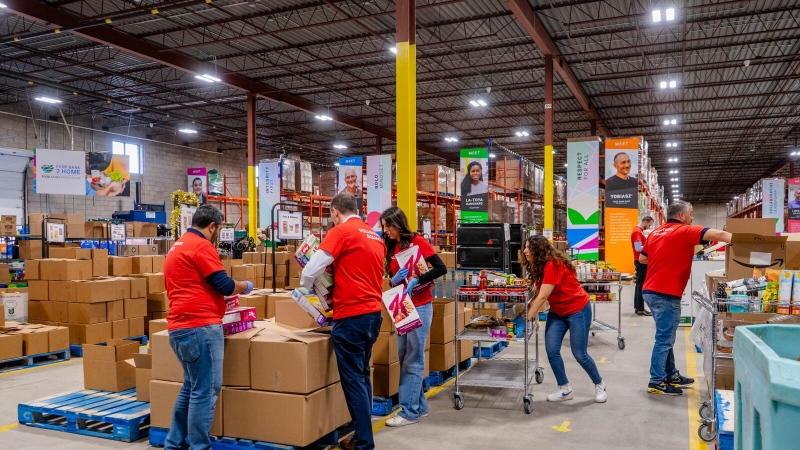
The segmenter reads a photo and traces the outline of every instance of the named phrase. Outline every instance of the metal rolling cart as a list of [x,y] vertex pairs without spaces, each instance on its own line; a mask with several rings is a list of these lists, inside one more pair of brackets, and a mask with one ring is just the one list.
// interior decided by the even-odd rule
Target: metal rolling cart
[[[625,339],[622,335],[622,321],[621,316],[622,304],[621,299],[622,293],[621,272],[595,272],[578,279],[582,286],[590,295],[592,305],[592,336],[595,336],[597,332],[606,333],[618,333],[617,341],[619,350],[624,350],[625,346]],[[617,315],[618,320],[616,327],[597,319],[597,303],[604,304],[616,304],[618,308]],[[610,296],[616,286],[616,298]],[[607,298],[607,300],[598,300],[598,298]]]
[[[456,340],[487,341],[491,342],[508,341],[522,341],[524,345],[524,358],[504,358],[500,356],[484,360],[478,352],[478,361],[469,371],[462,375],[455,371],[455,382],[454,405],[457,410],[462,410],[465,404],[462,386],[468,386],[502,388],[515,388],[524,390],[523,401],[524,412],[529,415],[533,410],[532,400],[533,396],[528,387],[535,378],[536,384],[541,384],[544,378],[543,368],[539,366],[538,339],[538,321],[526,321],[526,328],[522,338],[492,337],[485,332],[467,329],[456,336]],[[458,329],[460,302],[477,303],[480,314],[480,303],[499,303],[524,304],[526,318],[532,297],[530,290],[503,290],[499,289],[471,290],[468,285],[457,288],[455,295],[456,313],[454,318]],[[529,339],[534,338],[534,360],[529,359]],[[460,360],[459,353],[459,345],[455,345],[456,361]]]

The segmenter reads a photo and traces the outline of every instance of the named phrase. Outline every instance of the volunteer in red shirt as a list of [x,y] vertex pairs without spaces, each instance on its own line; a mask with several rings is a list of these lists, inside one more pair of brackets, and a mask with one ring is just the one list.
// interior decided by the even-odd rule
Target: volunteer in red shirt
[[690,276],[695,246],[705,241],[714,241],[730,242],[731,234],[723,231],[691,225],[693,220],[693,208],[689,202],[677,201],[668,205],[667,214],[667,223],[655,229],[649,236],[641,252],[638,262],[648,265],[647,276],[643,289],[644,299],[653,315],[656,327],[655,342],[651,358],[649,393],[664,395],[682,395],[682,387],[690,386],[695,380],[681,375],[676,367],[673,349],[681,314],[681,298]]
[[395,286],[405,283],[409,275],[409,268],[400,268],[395,255],[413,246],[417,246],[424,260],[433,267],[419,276],[412,275],[403,292],[409,293],[422,322],[421,326],[397,338],[400,363],[399,403],[402,410],[395,416],[386,422],[386,426],[397,427],[417,423],[420,417],[428,416],[428,407],[423,388],[424,362],[424,352],[432,321],[433,281],[447,273],[446,266],[425,238],[411,231],[405,213],[399,207],[390,207],[380,215],[383,234],[383,239],[387,249],[385,260],[385,268],[392,277],[391,284]]
[[331,265],[334,283],[333,292],[333,324],[331,338],[336,356],[342,385],[350,414],[353,420],[355,438],[347,443],[344,447],[362,450],[374,449],[371,418],[372,402],[370,367],[372,347],[378,336],[381,326],[382,295],[385,247],[382,240],[358,215],[358,202],[352,194],[340,193],[331,200],[331,218],[335,225],[325,236],[318,250],[311,258],[301,274],[301,284],[308,289],[313,289],[313,281]]
[[235,281],[226,274],[213,242],[217,241],[221,225],[224,219],[222,212],[210,205],[201,205],[192,217],[192,226],[175,243],[166,257],[164,267],[164,277],[169,302],[168,325],[170,345],[181,364],[184,372],[184,383],[175,403],[170,429],[165,442],[165,449],[186,449],[187,442],[191,450],[211,448],[209,434],[214,416],[215,407],[222,385],[224,343],[222,321],[226,307],[224,296],[251,292],[254,286],[248,281]]
[[646,278],[647,270],[647,265],[639,263],[639,256],[646,240],[644,233],[654,223],[654,219],[650,216],[645,216],[638,225],[634,227],[631,238],[634,256],[634,263],[636,271],[636,282],[634,300],[635,314],[642,316],[649,316],[653,315],[649,311],[645,310],[642,289]]
[[575,269],[570,260],[561,252],[555,249],[545,236],[533,235],[526,242],[521,263],[526,270],[537,289],[537,294],[529,308],[529,320],[537,320],[538,311],[547,300],[550,307],[547,318],[545,332],[545,343],[548,359],[558,384],[558,389],[546,397],[548,401],[564,401],[573,399],[573,390],[569,383],[562,358],[560,353],[564,336],[570,331],[570,346],[573,355],[595,385],[595,402],[602,403],[607,401],[606,387],[594,361],[587,351],[589,331],[592,320],[592,312],[589,296],[578,281]]

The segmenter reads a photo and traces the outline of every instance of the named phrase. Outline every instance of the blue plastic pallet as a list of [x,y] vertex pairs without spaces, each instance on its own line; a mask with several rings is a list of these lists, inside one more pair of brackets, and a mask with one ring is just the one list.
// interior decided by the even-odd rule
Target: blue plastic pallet
[[385,398],[387,397],[374,396],[373,401],[372,416],[387,416],[400,407],[398,394],[396,394],[391,397]]
[[468,359],[449,369],[445,371],[430,371],[430,375],[426,378],[432,387],[439,386],[445,383],[455,376],[455,370],[457,369],[462,372],[471,367],[471,359]]
[[735,398],[734,391],[715,390],[715,410],[717,417],[717,450],[734,450],[735,428],[734,424],[735,420]]
[[92,390],[83,390],[55,395],[27,403],[19,403],[18,408],[18,420],[20,424],[59,431],[128,442],[133,442],[146,437],[149,431],[150,403],[136,401],[136,388],[117,393]]
[[27,356],[0,361],[0,373],[13,371],[33,367],[50,364],[66,361],[70,359],[70,352],[67,350],[60,350],[62,351],[44,353],[35,355]]
[[[313,449],[321,449],[338,443],[339,435],[339,430],[334,430],[311,445],[304,447],[269,443],[265,442],[227,437],[211,437],[211,450],[242,450],[247,449],[270,450],[290,450]],[[164,428],[150,427],[149,443],[152,447],[163,447],[165,443],[167,434],[169,430]]]
[[505,348],[509,345],[509,341],[498,341],[490,344],[488,346],[484,343],[475,344],[473,351],[473,357],[477,358],[480,352],[480,357],[485,359],[489,359],[497,355]]
[[[72,356],[79,357],[83,357],[83,352],[82,345],[72,344],[70,346],[70,352]],[[126,338],[124,339],[127,340],[138,341],[142,346],[148,344],[148,336],[143,335],[141,336],[137,336]],[[100,343],[99,345],[106,345],[106,343]]]

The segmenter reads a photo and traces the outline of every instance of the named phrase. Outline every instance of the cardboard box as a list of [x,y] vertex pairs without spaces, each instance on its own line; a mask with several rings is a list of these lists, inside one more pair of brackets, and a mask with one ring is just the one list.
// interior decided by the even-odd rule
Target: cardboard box
[[388,365],[399,361],[398,350],[398,345],[397,341],[398,337],[396,332],[380,332],[378,338],[373,346],[372,353],[372,360],[373,364]]
[[474,347],[475,341],[467,340],[458,340],[459,350],[459,362],[462,362],[472,358],[474,351]]
[[731,243],[726,247],[726,263],[725,272],[728,280],[736,280],[753,276],[754,267],[765,273],[766,268],[775,269],[783,269],[786,256],[786,246],[787,236],[765,236],[747,233],[737,233],[732,235]]
[[265,330],[253,338],[250,342],[251,368],[251,383],[253,389],[269,391],[306,394],[339,381],[339,373],[330,337],[327,333],[300,331],[269,331]]
[[136,384],[135,368],[125,360],[131,359],[138,350],[138,343],[134,341],[128,341],[116,339],[110,339],[105,346],[83,345],[84,387],[88,389],[116,392],[134,388]]
[[284,301],[279,301],[275,303],[275,319],[276,323],[290,326],[295,328],[306,329],[319,327],[319,324],[304,310],[293,300],[288,300]]
[[152,379],[152,354],[135,353],[133,357],[135,365],[135,372],[137,395],[137,401],[150,402],[150,382]]
[[227,436],[301,447],[309,445],[335,429],[335,414],[330,413],[336,409],[335,386],[328,386],[307,395],[303,395],[223,388],[223,428]]
[[77,300],[76,281],[48,281],[49,289],[49,297],[51,301],[76,302]]
[[39,213],[28,214],[28,220],[29,234],[32,236],[42,236],[42,224],[47,215]]
[[124,318],[126,319],[139,318],[143,318],[147,316],[147,298],[132,298],[123,300],[123,304]]
[[135,221],[133,222],[125,222],[126,234],[127,237],[157,237],[157,224],[150,222],[141,222]]
[[78,223],[82,224],[85,223],[85,216],[82,214],[49,214],[49,218],[56,222],[60,222],[76,224]]
[[28,313],[29,321],[33,322],[36,321],[53,321],[53,315],[52,302],[48,301],[37,301],[29,300],[28,305]]
[[[115,299],[120,300],[128,298],[136,298],[131,295],[131,285],[133,278],[123,277],[112,277],[107,279],[112,280],[115,284],[116,291],[116,295]],[[142,297],[142,295],[136,297]]]
[[163,331],[167,330],[167,323],[166,319],[155,319],[149,321],[148,327],[148,340],[150,343],[150,347],[152,347],[152,338],[153,334]]
[[168,313],[164,311],[153,311],[148,313],[151,321],[158,320],[166,320],[168,316]]
[[373,396],[390,397],[399,392],[400,364],[398,361],[390,365],[373,365],[374,371],[373,386]]
[[124,300],[116,300],[114,301],[110,301],[106,303],[107,309],[107,321],[112,321],[110,322],[119,321],[125,319],[124,312]]
[[708,290],[708,298],[710,299],[714,292],[716,292],[716,288],[719,283],[724,283],[728,281],[724,269],[714,271],[706,272],[705,277],[706,286]]
[[4,288],[0,290],[0,314],[4,314],[4,320],[13,322],[24,323],[28,322],[28,305],[29,301],[27,288]]
[[108,279],[99,280],[83,281],[74,283],[76,302],[83,303],[95,303],[106,302],[119,299],[119,289],[118,280]]
[[[45,301],[50,300],[49,293],[49,281],[39,280],[28,280],[28,288],[29,300],[36,301]],[[6,272],[1,272],[4,274]]]
[[106,249],[91,249],[91,259],[107,259],[109,256],[109,251]]
[[[172,382],[183,383],[183,369],[180,363],[169,344],[169,337],[167,330],[151,334],[151,343],[153,359],[152,365],[153,369],[152,375],[154,380],[174,381]],[[154,394],[151,384],[151,395]]]
[[[334,419],[334,426],[337,428],[348,423],[352,420],[349,412],[341,383],[337,383],[333,385],[334,389],[335,402]],[[370,367],[371,375],[373,369]]]
[[[172,416],[174,405],[182,387],[182,383],[159,380],[154,379],[150,383],[151,412],[150,417],[150,426],[169,429],[171,425]],[[210,432],[213,436],[223,436],[223,397],[222,392],[217,401],[215,409],[215,413]],[[262,423],[262,427],[267,428],[271,428],[266,426]]]
[[381,312],[382,320],[380,332],[385,332],[396,331],[396,328],[392,319],[389,315],[385,307],[380,310]]
[[454,341],[446,344],[431,344],[430,349],[430,370],[439,371],[446,371],[452,368],[456,364],[455,359],[455,346]]
[[242,265],[238,266],[234,266],[231,268],[232,274],[231,278],[238,280],[248,280],[256,278],[256,266],[252,265]]
[[146,297],[147,293],[147,279],[133,277],[128,279],[130,286],[130,293],[129,297],[122,297],[125,298],[141,298]]
[[109,273],[109,269],[108,256],[101,258],[92,258],[92,273],[94,277],[106,277]]
[[262,320],[266,319],[266,295],[249,294],[251,295],[240,295],[239,298],[240,306],[247,307],[251,307],[256,308],[256,316],[258,320]]
[[145,335],[145,321],[143,317],[137,317],[139,318],[124,319],[128,321],[128,327],[129,337],[136,337]]
[[52,321],[58,323],[69,323],[69,302],[52,302]]
[[31,328],[27,327],[13,333],[21,335],[23,339],[23,356],[31,356],[46,353],[49,351],[49,337],[47,327]]
[[735,390],[735,380],[734,359],[727,359],[717,358],[716,379],[717,389],[724,390]]
[[132,266],[132,274],[144,274],[153,272],[153,261],[152,256],[143,256],[134,256],[131,258]]
[[89,280],[92,276],[92,260],[51,259],[40,260],[39,266],[40,272],[40,277],[45,280],[65,281],[82,280]]
[[165,258],[165,256],[161,255],[152,255],[152,273],[163,273]]
[[65,327],[58,326],[48,328],[48,351],[51,352],[69,350],[69,329]]
[[39,266],[40,260],[37,259],[25,260],[25,279],[29,281],[34,280],[40,280],[39,270]]
[[147,290],[147,294],[152,294],[164,292],[166,291],[164,277],[163,273],[148,273],[144,274],[136,274],[133,278],[140,278],[146,280]]
[[768,218],[744,219],[736,219],[728,218],[726,220],[725,231],[734,234],[742,233],[763,235],[764,236],[775,236],[776,232],[776,228],[775,219]]
[[276,303],[280,301],[287,301],[285,300],[293,301],[291,292],[283,292],[282,290],[276,293],[271,293],[271,288],[266,298],[266,319],[274,318],[276,315]]
[[454,341],[456,329],[454,311],[453,314],[446,316],[437,316],[434,314],[431,324],[430,335],[430,342],[433,344],[445,344]]
[[169,300],[166,292],[161,292],[159,293],[151,294],[147,294],[146,298],[147,300],[147,307],[148,311],[168,311],[169,307]]
[[94,324],[106,322],[108,321],[107,314],[107,303],[67,303],[68,307],[68,322],[72,324]]
[[108,274],[111,276],[123,276],[132,274],[132,259],[129,257],[124,257],[110,256],[108,259]]
[[42,242],[39,240],[27,240],[23,241],[19,241],[18,244],[19,250],[19,254],[20,258],[27,261],[37,259],[35,260],[39,260],[43,257],[42,246]]
[[124,339],[130,337],[129,328],[129,321],[125,319],[120,320],[112,321],[112,337],[115,339]]
[[455,314],[455,304],[454,300],[446,299],[433,299],[433,317],[443,317],[450,316]]
[[244,332],[231,335],[225,337],[225,346],[223,364],[223,385],[232,387],[251,388],[251,358],[250,354],[251,348],[251,340],[261,332],[264,328],[257,325],[252,329]]
[[14,358],[23,357],[23,338],[20,334],[0,333],[0,361]]
[[49,258],[68,259],[91,259],[91,249],[86,249],[78,247],[61,247],[51,246],[49,250]]
[[69,328],[70,340],[70,344],[97,344],[105,342],[112,338],[112,327],[111,322],[101,322],[103,323],[89,324],[65,324]]

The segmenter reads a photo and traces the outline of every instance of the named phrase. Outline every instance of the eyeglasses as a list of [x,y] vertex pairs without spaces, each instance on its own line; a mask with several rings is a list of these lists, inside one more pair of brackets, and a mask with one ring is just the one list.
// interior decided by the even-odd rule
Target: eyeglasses
[[352,179],[357,179],[357,176],[355,175],[351,175],[344,177],[347,179],[354,178]]

